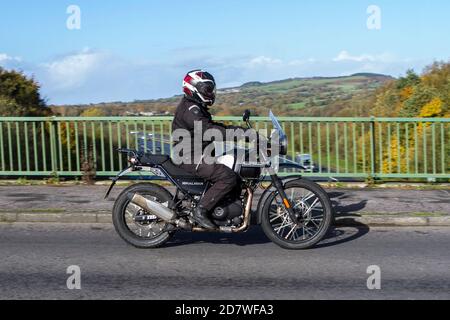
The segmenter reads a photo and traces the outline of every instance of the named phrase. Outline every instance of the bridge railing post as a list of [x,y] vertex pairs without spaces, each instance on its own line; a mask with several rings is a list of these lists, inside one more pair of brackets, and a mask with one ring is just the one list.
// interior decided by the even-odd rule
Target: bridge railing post
[[372,179],[376,179],[376,169],[377,165],[376,154],[376,128],[375,130],[376,123],[376,119],[373,115],[370,118],[370,132],[371,132],[370,136],[371,154],[371,158],[370,156],[371,162],[370,166],[371,168],[371,172],[370,174]]
[[58,171],[57,164],[57,158],[56,141],[57,137],[55,129],[56,124],[56,117],[51,117],[49,123],[49,128],[50,142],[49,140],[50,146],[51,162],[52,174],[56,175]]

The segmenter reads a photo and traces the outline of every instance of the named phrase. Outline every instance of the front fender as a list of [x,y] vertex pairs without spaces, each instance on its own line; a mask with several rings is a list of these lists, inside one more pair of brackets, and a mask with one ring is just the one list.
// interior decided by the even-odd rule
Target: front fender
[[[272,193],[277,191],[275,187],[274,187],[272,183],[262,194],[258,202],[256,214],[256,222],[258,225],[261,224],[262,210],[264,204],[268,198]],[[287,183],[292,181],[297,180],[303,179],[301,175],[296,175],[292,176],[289,176],[281,178],[283,185],[283,186]]]

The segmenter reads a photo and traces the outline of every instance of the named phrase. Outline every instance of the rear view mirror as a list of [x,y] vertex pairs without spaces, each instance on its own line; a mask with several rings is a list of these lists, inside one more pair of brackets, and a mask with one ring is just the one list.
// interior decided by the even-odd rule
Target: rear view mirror
[[245,110],[243,116],[243,120],[244,122],[248,122],[248,121],[250,118],[251,113],[250,110],[246,109],[248,110]]

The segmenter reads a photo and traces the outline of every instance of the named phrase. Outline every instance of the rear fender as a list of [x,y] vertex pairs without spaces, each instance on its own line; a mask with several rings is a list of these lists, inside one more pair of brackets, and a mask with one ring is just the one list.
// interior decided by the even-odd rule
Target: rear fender
[[112,182],[106,194],[105,195],[104,199],[107,199],[112,190],[119,179],[124,176],[130,173],[137,171],[141,171],[150,172],[157,176],[166,178],[166,176],[160,169],[152,167],[144,166],[130,166],[118,173],[116,177],[112,178]]

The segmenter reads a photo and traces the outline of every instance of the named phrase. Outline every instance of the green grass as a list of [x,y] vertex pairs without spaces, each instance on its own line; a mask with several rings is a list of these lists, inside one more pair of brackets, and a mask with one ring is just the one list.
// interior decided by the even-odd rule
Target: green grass
[[353,84],[350,83],[346,84],[333,84],[329,86],[329,87],[343,90],[345,93],[349,93],[353,91],[357,90],[357,85],[359,84]]
[[296,79],[279,82],[264,84],[257,87],[251,87],[250,90],[276,92],[281,92],[290,90],[306,86],[310,87],[322,85],[328,85],[339,88],[344,88],[353,89],[363,81],[367,79],[366,77],[358,76],[354,77],[333,78],[315,79]]
[[[357,76],[353,77],[334,78],[312,79],[296,79],[277,82],[273,82],[257,86],[244,89],[244,91],[253,95],[282,95],[281,96],[286,95],[295,96],[297,101],[286,106],[292,110],[304,110],[307,102],[312,98],[317,107],[327,107],[329,103],[324,103],[324,101],[331,101],[335,98],[344,95],[352,95],[362,89],[361,85],[367,82],[367,77],[361,76]],[[311,93],[311,98],[306,98],[298,94]]]
[[287,106],[292,109],[301,109],[305,108],[306,104],[306,102],[300,102],[296,103],[290,104]]

